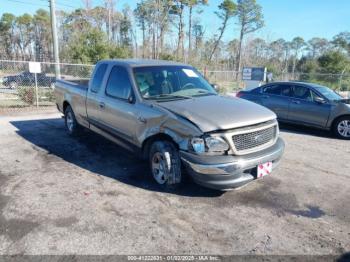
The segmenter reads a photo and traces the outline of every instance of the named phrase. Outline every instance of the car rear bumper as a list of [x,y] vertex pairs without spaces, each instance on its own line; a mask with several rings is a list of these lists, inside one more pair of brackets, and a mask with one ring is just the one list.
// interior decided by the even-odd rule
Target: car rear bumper
[[257,178],[256,170],[258,165],[268,162],[273,162],[273,170],[277,167],[284,151],[285,146],[284,142],[280,137],[274,145],[264,150],[251,154],[240,156],[202,156],[182,151],[180,152],[181,158],[188,172],[196,183],[209,188],[220,190],[227,190],[243,186],[248,183]]

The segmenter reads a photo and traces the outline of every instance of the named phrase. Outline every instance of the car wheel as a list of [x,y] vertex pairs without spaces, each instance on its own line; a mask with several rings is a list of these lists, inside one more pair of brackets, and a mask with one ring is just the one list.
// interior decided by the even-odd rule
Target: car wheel
[[336,121],[333,126],[333,131],[335,135],[339,138],[347,140],[350,140],[350,116],[346,116],[338,119]]
[[65,125],[69,134],[69,135],[74,136],[78,135],[80,133],[81,129],[81,127],[76,120],[75,115],[71,107],[72,106],[67,106],[66,110],[65,111]]
[[178,150],[174,144],[168,141],[157,141],[152,144],[150,150],[149,157],[151,172],[154,179],[162,188],[167,189],[173,189],[177,187],[181,182],[182,178],[181,171],[181,161],[179,155]]
[[17,82],[13,81],[12,80],[9,84],[9,87],[12,89],[16,89],[18,86]]

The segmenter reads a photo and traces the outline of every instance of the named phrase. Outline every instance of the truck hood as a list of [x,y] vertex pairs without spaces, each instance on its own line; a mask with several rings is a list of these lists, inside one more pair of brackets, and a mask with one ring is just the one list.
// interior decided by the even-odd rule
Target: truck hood
[[209,132],[219,130],[224,130],[237,128],[251,125],[275,119],[276,115],[268,109],[252,102],[243,99],[218,96],[205,96],[201,97],[197,97],[192,99],[188,99],[164,102],[160,102],[157,104],[176,114],[186,118],[195,124],[204,132]]

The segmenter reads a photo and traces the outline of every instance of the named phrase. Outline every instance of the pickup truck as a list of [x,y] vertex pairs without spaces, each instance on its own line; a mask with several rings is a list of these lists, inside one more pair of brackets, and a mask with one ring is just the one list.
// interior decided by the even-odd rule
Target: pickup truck
[[228,190],[242,186],[258,178],[268,175],[278,164],[284,151],[284,142],[279,136],[279,126],[274,113],[268,109],[246,100],[218,95],[214,87],[194,68],[188,65],[168,61],[132,59],[128,60],[104,60],[97,63],[90,80],[56,80],[55,95],[58,109],[64,114],[66,129],[71,136],[78,135],[82,128],[87,128],[148,160],[152,176],[161,187],[172,188],[182,182],[184,174],[189,174],[197,184],[217,190]]

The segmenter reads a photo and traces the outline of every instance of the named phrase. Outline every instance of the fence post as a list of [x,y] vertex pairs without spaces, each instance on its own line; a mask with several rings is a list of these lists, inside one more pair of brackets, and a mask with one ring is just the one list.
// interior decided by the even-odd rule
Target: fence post
[[37,73],[34,74],[35,80],[35,86],[36,100],[36,106],[39,107],[39,96],[38,92],[37,77]]

